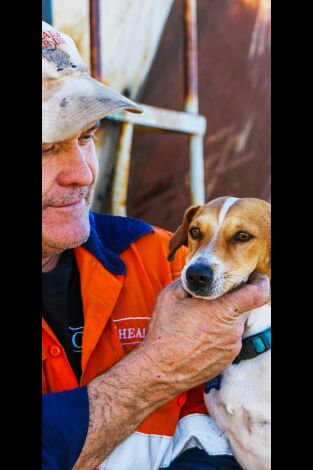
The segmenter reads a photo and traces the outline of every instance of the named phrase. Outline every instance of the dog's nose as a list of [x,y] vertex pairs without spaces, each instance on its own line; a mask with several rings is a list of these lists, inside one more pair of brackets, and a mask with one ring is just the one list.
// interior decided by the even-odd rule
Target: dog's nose
[[210,266],[202,264],[194,264],[189,267],[186,272],[186,278],[190,287],[195,288],[208,287],[212,284],[213,278],[213,271]]

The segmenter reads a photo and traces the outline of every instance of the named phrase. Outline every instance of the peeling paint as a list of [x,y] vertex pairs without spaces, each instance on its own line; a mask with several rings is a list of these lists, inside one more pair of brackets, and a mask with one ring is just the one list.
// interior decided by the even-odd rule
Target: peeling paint
[[[251,131],[253,127],[253,119],[249,118],[241,130],[236,131],[234,125],[230,125],[225,128],[220,130],[212,136],[208,136],[207,141],[211,138],[211,142],[218,143],[221,148],[221,152],[215,152],[212,156],[209,152],[206,156],[205,167],[205,173],[211,175],[206,186],[206,196],[209,200],[214,191],[221,174],[225,174],[230,170],[245,164],[249,161],[254,159],[255,155],[255,151],[244,152]],[[214,168],[214,172],[210,171],[213,166]]]
[[259,0],[258,12],[256,18],[254,27],[251,38],[249,53],[249,60],[251,60],[256,56],[260,56],[264,54],[267,48],[270,44],[270,33],[271,11],[271,0]]
[[235,147],[235,151],[237,154],[242,152],[245,148],[247,144],[247,142],[253,126],[253,121],[252,119],[248,119],[241,132],[240,131],[237,137],[237,141]]

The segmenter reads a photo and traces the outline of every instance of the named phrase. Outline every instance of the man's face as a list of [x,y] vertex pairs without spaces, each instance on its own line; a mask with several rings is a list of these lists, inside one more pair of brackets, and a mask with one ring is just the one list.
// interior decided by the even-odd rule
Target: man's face
[[45,255],[59,253],[66,249],[78,246],[85,242],[89,235],[90,228],[89,223],[89,210],[98,172],[98,165],[93,138],[98,126],[97,123],[83,130],[78,134],[65,141],[53,144],[42,144],[42,251]]

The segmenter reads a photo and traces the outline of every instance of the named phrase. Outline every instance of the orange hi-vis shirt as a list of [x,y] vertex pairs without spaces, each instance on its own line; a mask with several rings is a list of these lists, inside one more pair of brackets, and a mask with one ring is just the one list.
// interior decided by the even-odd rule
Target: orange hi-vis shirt
[[[42,373],[43,393],[59,392],[86,385],[93,379],[110,368],[145,339],[157,295],[164,287],[179,275],[185,263],[186,248],[182,247],[177,253],[174,262],[167,261],[168,247],[171,233],[159,228],[154,228],[142,221],[130,218],[90,213],[91,232],[88,240],[84,245],[74,250],[76,261],[79,268],[84,318],[84,327],[82,341],[82,376],[79,384],[70,365],[63,347],[43,318],[42,323]],[[199,387],[180,395],[154,412],[140,425],[136,431],[117,447],[99,468],[126,470],[133,468],[139,470],[166,468],[175,457],[192,443],[202,447],[210,453],[230,453],[227,443],[208,415],[203,400],[203,387]],[[213,440],[209,432],[212,427],[216,435]]]

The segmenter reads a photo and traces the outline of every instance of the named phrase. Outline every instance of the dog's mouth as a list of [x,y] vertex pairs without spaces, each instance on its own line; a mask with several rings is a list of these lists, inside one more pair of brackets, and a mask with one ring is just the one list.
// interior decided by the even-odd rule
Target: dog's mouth
[[185,276],[181,276],[183,288],[187,291],[190,296],[197,298],[212,300],[217,298],[229,292],[236,290],[240,288],[246,283],[248,278],[239,280],[237,282],[233,280],[231,281],[229,280],[229,276],[214,275],[212,280],[206,283],[204,282],[197,284],[190,285],[188,281]]

